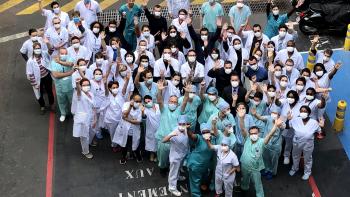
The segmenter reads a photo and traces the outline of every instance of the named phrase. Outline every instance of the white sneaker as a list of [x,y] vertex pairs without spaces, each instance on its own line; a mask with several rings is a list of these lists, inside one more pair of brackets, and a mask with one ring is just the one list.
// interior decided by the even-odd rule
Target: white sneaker
[[93,158],[93,154],[91,153],[87,153],[89,154],[82,154],[88,159],[92,159]]
[[174,190],[169,188],[170,193],[174,195],[175,196],[181,196],[181,192],[176,189],[174,189]]
[[61,121],[59,122],[64,122],[66,118],[66,116],[62,115],[61,115],[59,120]]
[[290,169],[289,174],[290,176],[294,176],[296,172],[297,171],[291,170]]
[[283,161],[284,165],[288,165],[290,162],[290,161],[289,157],[284,157],[284,163]]
[[302,180],[306,180],[305,181],[309,179],[310,175],[311,174],[305,174],[302,176]]

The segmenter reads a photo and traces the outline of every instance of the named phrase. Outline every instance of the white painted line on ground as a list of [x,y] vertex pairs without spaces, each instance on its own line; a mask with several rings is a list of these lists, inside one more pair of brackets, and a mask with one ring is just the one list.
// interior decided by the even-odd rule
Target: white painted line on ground
[[28,32],[27,31],[25,32],[19,33],[3,37],[0,38],[0,43],[2,43],[14,40],[28,36]]

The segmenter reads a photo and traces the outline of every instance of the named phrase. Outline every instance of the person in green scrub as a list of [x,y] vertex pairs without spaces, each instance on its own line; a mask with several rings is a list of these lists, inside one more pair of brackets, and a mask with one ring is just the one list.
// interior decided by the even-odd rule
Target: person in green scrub
[[[195,85],[192,85],[191,88],[191,92],[189,93],[189,97],[184,113],[187,116],[188,122],[192,123],[191,124],[191,130],[194,131],[196,126],[197,120],[197,111],[202,102],[201,101],[200,97],[197,95],[196,94],[197,89]],[[184,99],[184,96],[183,96],[179,98],[179,103],[182,104]]]
[[[261,180],[261,175],[260,171],[265,168],[262,155],[265,147],[269,142],[272,137],[276,131],[282,124],[282,119],[278,118],[275,122],[270,132],[266,136],[265,138],[259,138],[259,128],[255,126],[249,128],[249,134],[242,123],[242,121],[240,122],[242,135],[245,139],[245,141],[242,155],[240,159],[241,163],[242,171],[242,176],[241,189],[244,191],[248,191],[251,178],[253,181],[257,197],[263,197],[264,195],[263,186]],[[238,117],[243,119],[245,111],[241,110],[238,113]]]
[[200,126],[200,128],[202,135],[198,134],[194,134],[193,132],[189,130],[188,134],[190,141],[194,147],[188,156],[187,166],[189,174],[190,188],[192,197],[201,197],[201,191],[200,187],[203,180],[208,180],[207,174],[210,166],[214,151],[210,149],[207,145],[206,140],[210,140],[212,144],[216,145],[216,138],[211,136],[211,125],[203,122]]

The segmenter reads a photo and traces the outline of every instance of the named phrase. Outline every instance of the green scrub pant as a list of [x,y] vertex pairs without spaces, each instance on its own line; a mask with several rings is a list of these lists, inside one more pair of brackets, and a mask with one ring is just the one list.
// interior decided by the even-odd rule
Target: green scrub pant
[[169,167],[169,160],[170,148],[170,144],[168,143],[164,143],[160,141],[158,141],[157,157],[159,162],[158,165],[159,167],[164,169]]
[[201,187],[202,178],[206,176],[208,172],[208,167],[206,166],[201,166],[193,165],[189,167],[189,176],[191,195],[193,197],[202,197],[201,192],[200,185]]
[[263,185],[262,184],[260,171],[255,171],[248,168],[245,168],[242,164],[242,176],[241,189],[243,190],[247,190],[249,189],[250,179],[253,179],[254,185],[256,192],[256,197],[264,197]]
[[265,167],[265,170],[270,172],[274,175],[278,174],[277,173],[278,163],[281,152],[281,149],[275,149],[265,148],[264,152],[263,153],[263,159]]
[[67,114],[67,107],[68,107],[70,111],[70,105],[72,102],[73,90],[67,92],[63,92],[56,89],[57,102],[58,104],[61,115],[66,116]]

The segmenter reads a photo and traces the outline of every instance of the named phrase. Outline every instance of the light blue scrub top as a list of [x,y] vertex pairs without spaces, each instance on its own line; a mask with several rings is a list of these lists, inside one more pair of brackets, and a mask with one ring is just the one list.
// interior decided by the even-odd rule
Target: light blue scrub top
[[[55,83],[55,87],[57,92],[69,92],[73,90],[72,83],[72,77],[70,76],[62,78],[59,79],[52,77]],[[67,72],[72,70],[74,68],[70,67],[64,66],[55,62],[56,61],[51,61],[50,68],[48,69],[52,72],[60,72],[62,73]],[[67,58],[67,62],[73,62],[73,59],[68,57]]]
[[249,136],[248,136],[244,145],[244,147],[242,155],[240,159],[241,163],[241,165],[250,170],[261,172],[260,171],[265,168],[262,155],[265,146],[263,138],[259,138],[254,144],[249,138]]
[[234,21],[234,28],[236,32],[238,32],[241,26],[241,24],[245,24],[245,23],[250,15],[252,14],[250,9],[249,7],[245,5],[240,9],[238,9],[236,5],[230,9],[229,14],[230,17],[233,17]]
[[[274,134],[271,138],[268,144],[264,146],[266,147],[266,148],[271,150],[280,151],[282,147],[282,135],[281,137],[282,132],[280,128],[277,128]],[[270,132],[274,125],[273,120],[270,115],[268,116],[263,116],[266,120],[266,125],[264,128],[263,138],[264,137],[266,137],[269,132]]]
[[154,82],[153,81],[151,87],[149,90],[145,84],[145,82],[140,82],[139,91],[141,95],[142,98],[144,98],[144,96],[149,95],[151,96],[154,103],[157,103],[157,95],[158,91],[157,84]]
[[[214,151],[210,149],[202,136],[203,135],[196,134],[197,138],[197,140],[198,141],[194,142],[195,147],[191,152],[189,155],[188,160],[187,166],[190,168],[193,166],[201,166],[205,167],[210,165],[212,157],[213,157]],[[213,145],[215,141],[215,140],[213,136],[212,137],[211,141]]]
[[[219,112],[219,110],[216,106],[216,104],[215,104],[208,99],[208,95],[206,94],[203,96],[205,97],[203,103],[202,111],[198,119],[198,121],[200,124],[205,123],[207,122],[211,115]],[[217,104],[221,102],[227,102],[219,96]]]
[[157,140],[159,141],[163,140],[163,138],[173,131],[173,129],[177,127],[178,123],[177,122],[178,118],[181,114],[181,108],[179,105],[174,112],[170,111],[168,105],[164,105],[164,106],[161,112],[160,124],[158,129],[155,135]]
[[[184,114],[186,115],[188,122],[192,123],[191,124],[191,126],[195,127],[196,126],[197,118],[197,110],[201,103],[202,102],[199,96],[195,95],[195,96],[192,100],[192,102],[187,101],[186,107],[183,113]],[[183,102],[184,96],[183,96],[179,98],[179,106],[181,106]]]
[[209,3],[210,2],[206,2],[202,5],[201,9],[201,13],[204,17],[203,18],[203,26],[207,28],[209,31],[210,32],[215,32],[217,28],[216,21],[217,17],[223,16],[224,14],[223,9],[220,3],[214,3],[216,4],[212,7]]
[[[240,121],[238,115],[236,118],[236,131],[237,143],[241,145],[245,144],[244,143],[244,139],[245,140],[242,135],[240,125]],[[244,121],[245,125],[244,125],[247,132],[248,132],[250,127],[255,126],[255,123],[252,116],[250,114],[246,114],[244,118]]]

